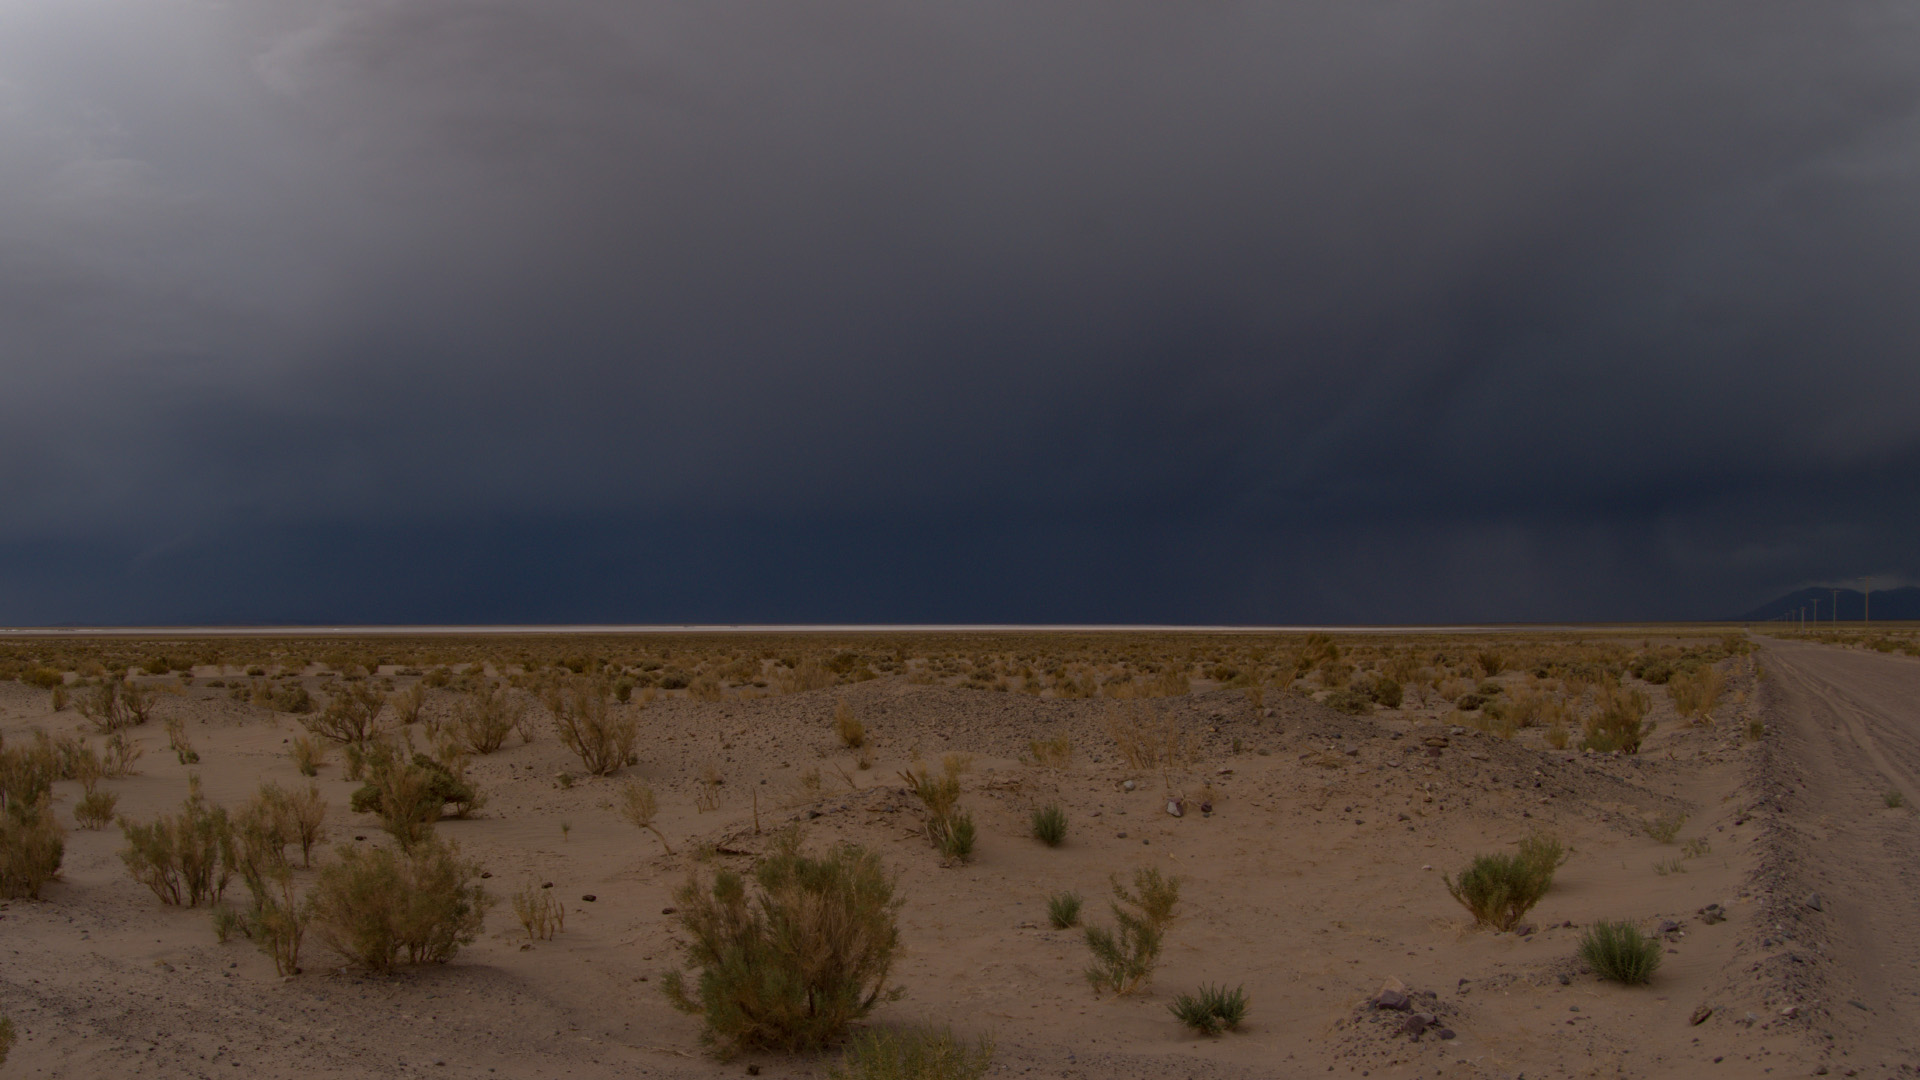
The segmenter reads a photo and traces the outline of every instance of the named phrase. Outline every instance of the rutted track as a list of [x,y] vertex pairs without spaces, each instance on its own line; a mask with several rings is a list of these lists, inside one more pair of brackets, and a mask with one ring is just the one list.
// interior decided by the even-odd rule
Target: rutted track
[[[1831,943],[1838,966],[1828,974],[1828,1013],[1853,1063],[1863,1068],[1910,1068],[1920,1063],[1920,822],[1911,805],[1920,791],[1920,663],[1901,657],[1780,641],[1767,643],[1764,664],[1773,677],[1767,712],[1775,731],[1796,827],[1781,839],[1795,879],[1788,902]],[[1908,805],[1897,810],[1886,807],[1888,792],[1900,792]],[[1806,910],[1806,896],[1817,889],[1821,894],[1820,911]]]

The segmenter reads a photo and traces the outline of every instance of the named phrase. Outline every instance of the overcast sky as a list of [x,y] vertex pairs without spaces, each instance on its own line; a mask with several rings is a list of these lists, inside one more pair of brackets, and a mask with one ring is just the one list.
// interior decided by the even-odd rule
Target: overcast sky
[[1732,615],[1791,587],[1845,577],[1920,578],[1920,41],[1911,4],[1844,0],[1305,0],[1288,3],[653,3],[636,0],[0,0],[0,623],[371,621],[1388,621],[1631,619]]

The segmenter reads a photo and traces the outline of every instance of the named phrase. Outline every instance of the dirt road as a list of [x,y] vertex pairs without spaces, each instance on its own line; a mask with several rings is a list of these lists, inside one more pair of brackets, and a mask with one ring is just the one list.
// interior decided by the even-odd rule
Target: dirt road
[[1783,906],[1799,918],[1785,936],[1833,959],[1823,976],[1836,1046],[1849,1049],[1850,1065],[1869,1075],[1920,1064],[1920,818],[1913,807],[1920,794],[1920,660],[1785,641],[1765,645],[1763,664],[1772,678],[1767,713],[1775,730],[1780,784],[1776,798],[1785,802],[1792,831],[1782,839]]

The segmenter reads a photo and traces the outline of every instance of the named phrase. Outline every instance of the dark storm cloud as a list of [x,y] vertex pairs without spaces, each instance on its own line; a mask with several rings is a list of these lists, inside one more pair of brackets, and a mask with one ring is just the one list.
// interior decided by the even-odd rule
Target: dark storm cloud
[[468,0],[0,3],[0,455],[0,621],[179,619],[1407,619],[1679,616],[1728,612],[1823,574],[1920,572],[1899,544],[1920,458],[1916,216],[1915,33],[1903,7],[1873,3],[676,5]]

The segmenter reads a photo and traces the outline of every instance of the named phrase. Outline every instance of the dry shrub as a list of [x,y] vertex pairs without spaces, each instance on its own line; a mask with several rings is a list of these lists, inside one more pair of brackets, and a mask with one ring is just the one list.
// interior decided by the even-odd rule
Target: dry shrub
[[970,859],[975,836],[975,827],[969,814],[956,808],[957,800],[961,792],[960,777],[972,768],[972,758],[964,754],[947,754],[943,759],[942,772],[936,779],[923,763],[899,774],[906,783],[910,792],[920,799],[927,812],[926,831],[931,842],[946,857],[964,862]]
[[1172,787],[1174,775],[1185,770],[1191,759],[1191,751],[1185,735],[1170,714],[1155,712],[1142,708],[1116,707],[1107,714],[1106,727],[1119,753],[1130,769],[1140,772],[1160,772],[1168,787]]
[[76,822],[83,828],[91,830],[99,830],[112,821],[117,803],[117,795],[108,792],[90,791],[85,793],[75,805],[74,814]]
[[175,752],[179,763],[185,765],[199,763],[199,757],[186,732],[184,718],[177,716],[169,716],[163,723],[169,742],[169,748]]
[[1111,881],[1115,900],[1110,904],[1117,928],[1087,927],[1084,936],[1094,961],[1084,974],[1096,992],[1107,991],[1123,996],[1139,990],[1150,977],[1164,943],[1164,932],[1172,921],[1179,896],[1179,878],[1162,875],[1157,867],[1136,870],[1132,892],[1120,884],[1117,874]]
[[189,793],[178,814],[158,816],[152,823],[140,824],[122,818],[121,827],[128,845],[120,854],[131,876],[148,887],[166,905],[194,907],[203,901],[218,901],[230,879],[235,858],[232,826],[225,809],[207,804],[197,776],[189,776]]
[[289,754],[301,775],[309,777],[317,776],[318,768],[325,763],[326,745],[304,735],[294,737],[291,742]]
[[687,687],[688,697],[692,700],[704,702],[719,702],[723,697],[723,689],[719,679],[711,674],[703,673],[693,679]]
[[1063,733],[1050,739],[1035,739],[1029,741],[1029,750],[1033,763],[1041,767],[1057,770],[1063,770],[1069,767],[1072,761],[1073,747],[1070,738]]
[[631,781],[622,786],[620,811],[621,816],[639,828],[653,833],[660,840],[668,855],[673,854],[670,844],[654,823],[658,810],[657,798],[649,785],[636,781]]
[[678,970],[663,979],[663,990],[676,1008],[704,1018],[703,1041],[723,1054],[757,1050],[791,1053],[817,1050],[837,1040],[887,995],[885,984],[899,948],[895,883],[875,853],[847,844],[815,858],[801,853],[797,831],[783,834],[751,873],[758,892],[751,894],[741,874],[721,869],[708,886],[693,877],[676,893],[679,922],[688,935],[687,960],[699,972],[692,988]]
[[829,688],[837,683],[835,674],[810,657],[791,667],[775,667],[772,673],[772,686],[778,693],[787,694]]
[[132,684],[112,679],[103,679],[94,685],[83,690],[74,702],[77,710],[99,734],[109,734],[130,726],[136,722],[121,691],[132,688]]
[[1476,923],[1502,930],[1511,930],[1549,889],[1555,872],[1565,859],[1565,850],[1558,839],[1546,834],[1538,834],[1521,841],[1517,854],[1478,855],[1456,880],[1443,874],[1443,881],[1452,896],[1475,917]]
[[143,749],[132,743],[124,731],[115,731],[104,739],[104,752],[101,756],[101,770],[103,778],[118,779],[137,774],[133,764],[144,754]]
[[1595,712],[1584,720],[1585,735],[1581,744],[1583,749],[1607,752],[1637,753],[1652,725],[1644,720],[1651,704],[1645,692],[1638,689],[1622,690],[1610,682],[1603,682],[1597,691]]
[[557,690],[549,703],[557,733],[565,746],[579,757],[585,770],[592,775],[609,775],[625,765],[633,755],[638,736],[638,721],[627,709],[610,705],[607,685],[598,681],[576,680],[571,685]]
[[1693,670],[1676,673],[1667,683],[1667,691],[1680,715],[1698,722],[1710,721],[1713,710],[1725,688],[1726,676],[1715,667],[1703,665]]
[[843,698],[838,700],[833,717],[833,727],[836,735],[848,749],[857,749],[862,747],[866,739],[866,732],[863,724],[853,714],[846,700]]
[[527,730],[523,725],[525,706],[505,685],[484,685],[475,688],[460,699],[453,708],[452,728],[455,735],[466,748],[476,754],[490,754],[501,748],[509,734],[519,729],[525,738]]
[[556,932],[563,932],[565,919],[564,902],[557,899],[550,883],[538,885],[529,879],[511,898],[512,907],[529,940],[550,940]]
[[369,760],[369,780],[352,795],[350,806],[355,813],[372,812],[381,818],[382,827],[404,849],[409,849],[431,835],[433,826],[452,806],[455,816],[464,817],[486,801],[455,767],[422,754],[411,753],[409,748],[384,742],[375,745]]
[[0,899],[37,898],[42,887],[56,878],[64,853],[64,833],[51,811],[51,785],[57,773],[58,759],[44,738],[31,747],[0,747]]
[[379,719],[388,701],[375,687],[365,683],[353,683],[344,686],[330,700],[322,712],[310,715],[301,721],[304,727],[315,736],[364,751],[381,733]]
[[[241,923],[247,935],[273,960],[278,974],[285,976],[298,973],[299,956],[311,910],[297,894],[285,848],[303,839],[300,815],[293,807],[296,798],[271,783],[263,785],[254,798],[233,817],[233,859],[252,901]],[[310,788],[314,800],[318,801],[318,791]]]
[[313,926],[322,943],[349,961],[376,972],[388,972],[401,963],[447,962],[463,946],[477,939],[492,901],[478,882],[480,865],[461,858],[458,845],[429,833],[407,851],[384,847],[339,847],[337,860],[322,867],[311,895]]
[[389,696],[388,705],[392,711],[397,722],[402,726],[411,726],[419,721],[426,699],[426,686],[417,682]]

